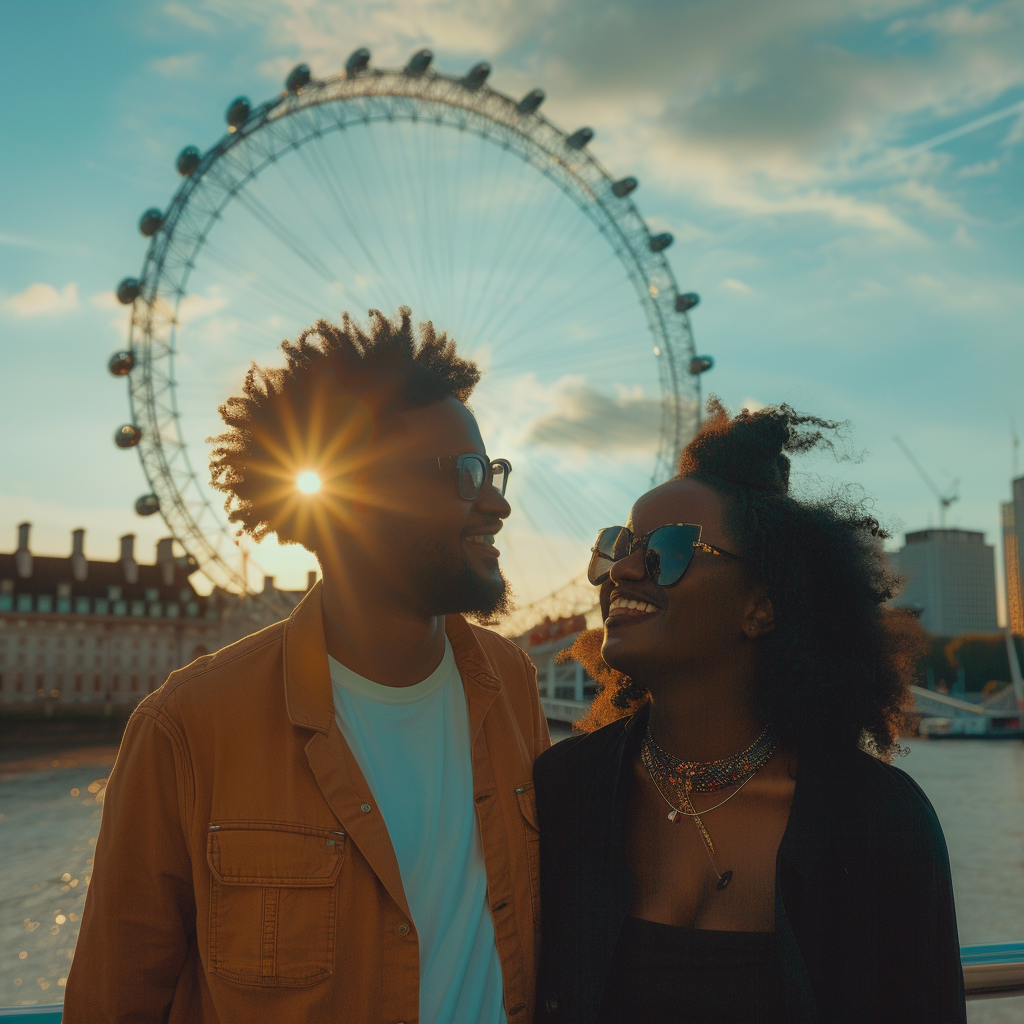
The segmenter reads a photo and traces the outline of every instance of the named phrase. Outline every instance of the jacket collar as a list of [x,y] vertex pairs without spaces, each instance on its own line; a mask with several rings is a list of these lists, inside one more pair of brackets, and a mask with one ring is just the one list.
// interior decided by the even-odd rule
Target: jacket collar
[[[293,725],[327,734],[333,725],[335,712],[323,624],[322,603],[322,581],[318,581],[293,610],[284,624],[283,649],[283,671],[287,710]],[[487,706],[502,686],[490,661],[472,628],[460,614],[445,617],[445,629],[471,705]]]
[[292,724],[327,734],[334,722],[334,704],[323,625],[321,597],[322,593],[322,581],[318,581],[292,611],[284,625],[283,648],[283,671],[287,710]]

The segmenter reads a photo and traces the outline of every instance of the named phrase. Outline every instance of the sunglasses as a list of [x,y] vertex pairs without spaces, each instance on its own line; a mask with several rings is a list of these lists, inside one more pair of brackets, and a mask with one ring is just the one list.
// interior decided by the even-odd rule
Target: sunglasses
[[646,574],[651,581],[662,587],[672,586],[682,578],[692,559],[695,550],[699,549],[707,553],[743,561],[742,557],[700,541],[702,526],[694,524],[667,524],[639,537],[627,528],[618,526],[602,529],[593,548],[588,570],[588,578],[591,584],[597,586],[609,578],[611,568],[617,562],[627,557],[638,548],[643,549]]
[[512,468],[510,462],[505,459],[490,460],[485,456],[475,453],[466,453],[458,456],[443,456],[425,460],[412,464],[417,468],[447,471],[455,470],[458,493],[463,500],[475,501],[486,483],[492,484],[504,497]]

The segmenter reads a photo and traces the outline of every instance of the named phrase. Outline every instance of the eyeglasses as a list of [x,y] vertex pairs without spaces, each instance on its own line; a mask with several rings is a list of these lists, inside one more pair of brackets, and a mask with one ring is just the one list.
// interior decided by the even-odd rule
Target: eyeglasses
[[504,498],[512,467],[507,459],[488,460],[485,456],[475,453],[466,453],[458,456],[442,456],[411,464],[415,467],[426,469],[437,469],[443,471],[455,469],[458,493],[463,500],[472,501],[477,499],[486,482],[492,484]]
[[627,557],[638,548],[643,548],[645,568],[648,578],[659,586],[672,586],[681,579],[692,559],[694,551],[698,548],[707,553],[743,561],[741,557],[701,541],[702,526],[694,524],[667,524],[639,537],[626,527],[611,527],[600,530],[594,547],[588,569],[588,580],[596,587],[609,578],[611,568],[617,562]]

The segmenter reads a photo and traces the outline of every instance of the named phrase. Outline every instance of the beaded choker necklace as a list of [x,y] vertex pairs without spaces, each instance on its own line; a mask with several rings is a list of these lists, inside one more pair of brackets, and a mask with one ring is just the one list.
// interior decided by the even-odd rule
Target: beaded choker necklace
[[[777,749],[778,741],[767,725],[760,736],[744,750],[727,758],[704,762],[679,760],[666,752],[654,741],[648,726],[641,747],[641,759],[659,793],[671,809],[667,816],[669,821],[675,823],[692,818],[702,837],[714,870],[718,878],[717,891],[723,891],[732,880],[733,873],[730,869],[720,874],[715,863],[713,842],[700,817],[722,806],[734,797],[771,758]],[[700,812],[694,809],[690,799],[690,792],[714,792],[729,787],[735,787],[732,793],[717,804]],[[676,804],[666,796],[666,789],[676,797]]]

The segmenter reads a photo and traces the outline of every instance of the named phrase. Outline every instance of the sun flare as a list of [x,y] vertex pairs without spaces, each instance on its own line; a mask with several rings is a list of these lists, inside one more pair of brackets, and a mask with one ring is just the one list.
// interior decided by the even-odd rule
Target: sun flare
[[298,476],[296,480],[296,484],[299,490],[306,494],[313,494],[320,490],[321,486],[321,479],[314,471],[305,471]]

